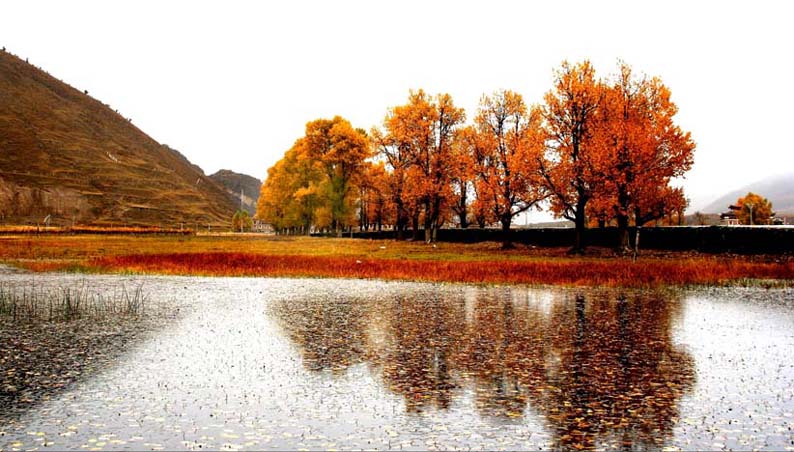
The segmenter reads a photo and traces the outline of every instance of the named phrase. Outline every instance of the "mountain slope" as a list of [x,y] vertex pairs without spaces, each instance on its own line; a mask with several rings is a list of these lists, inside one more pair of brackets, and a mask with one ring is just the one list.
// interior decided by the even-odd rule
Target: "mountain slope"
[[184,223],[188,225],[227,225],[235,207],[224,190],[178,152],[155,141],[106,105],[75,89],[7,52],[0,52],[0,223],[35,223],[50,214],[54,224],[97,224],[174,226]]
[[241,195],[243,207],[253,216],[255,214],[257,201],[259,196],[262,183],[260,180],[248,175],[235,172],[223,169],[209,176],[214,181],[226,189],[227,192],[233,199],[239,206]]
[[728,206],[735,203],[739,197],[745,196],[749,191],[760,195],[768,199],[772,204],[773,210],[779,213],[794,213],[794,172],[786,174],[775,176],[753,183],[724,195],[702,209],[702,213],[718,213],[728,211]]

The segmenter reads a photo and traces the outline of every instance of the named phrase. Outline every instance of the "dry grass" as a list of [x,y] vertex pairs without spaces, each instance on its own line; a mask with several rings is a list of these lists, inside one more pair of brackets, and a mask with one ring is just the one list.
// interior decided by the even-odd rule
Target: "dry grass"
[[73,260],[82,261],[95,257],[130,254],[159,254],[164,252],[191,253],[232,252],[271,255],[332,256],[345,256],[400,259],[470,260],[478,258],[485,260],[527,258],[527,251],[515,250],[505,253],[500,251],[497,244],[483,244],[467,245],[440,243],[433,247],[420,242],[400,242],[384,240],[360,240],[304,237],[279,237],[250,234],[219,234],[215,235],[181,236],[158,235],[146,236],[120,235],[85,235],[63,236],[47,235],[25,236],[0,236],[0,260]]
[[440,243],[435,246],[410,242],[250,235],[186,236],[81,235],[75,236],[0,236],[0,260],[35,271],[65,270],[70,271],[125,272],[194,275],[240,276],[343,277],[481,283],[592,285],[638,287],[673,285],[744,283],[748,280],[773,280],[785,283],[794,280],[794,260],[787,257],[758,256],[754,257],[701,255],[696,253],[646,253],[637,262],[613,256],[608,250],[594,250],[589,257],[568,257],[563,249],[550,248],[536,249],[524,247],[504,252],[494,243],[468,245]]
[[238,276],[335,277],[370,278],[384,279],[478,283],[586,285],[636,287],[655,287],[667,285],[721,284],[742,279],[794,279],[794,265],[711,260],[647,261],[634,262],[622,259],[596,260],[581,259],[513,261],[496,260],[372,259],[358,259],[351,257],[327,256],[273,256],[244,253],[176,253],[164,254],[113,256],[93,260],[89,266],[106,270],[123,270],[135,272],[187,275]]
[[92,226],[78,226],[70,227],[48,226],[34,226],[26,225],[14,226],[2,225],[0,228],[0,234],[8,235],[31,234],[58,234],[62,235],[67,234],[126,234],[130,235],[149,234],[181,234],[185,235],[194,234],[192,230],[172,228],[165,228],[154,226]]

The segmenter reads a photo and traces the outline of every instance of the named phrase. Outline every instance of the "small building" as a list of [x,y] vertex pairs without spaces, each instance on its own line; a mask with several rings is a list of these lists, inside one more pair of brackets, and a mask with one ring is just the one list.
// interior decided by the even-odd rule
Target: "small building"
[[[740,222],[736,214],[741,208],[735,205],[729,205],[729,211],[721,213],[720,216],[720,225],[739,225]],[[776,213],[772,212],[768,220],[763,223],[758,223],[758,225],[764,224],[771,225],[780,225],[785,224],[785,221],[780,221],[780,219],[776,218]]]
[[724,212],[720,214],[720,225],[740,225],[739,220],[734,210],[729,210],[731,211]]
[[272,224],[264,222],[258,219],[254,219],[252,226],[252,232],[262,233],[269,234],[274,234],[275,230]]

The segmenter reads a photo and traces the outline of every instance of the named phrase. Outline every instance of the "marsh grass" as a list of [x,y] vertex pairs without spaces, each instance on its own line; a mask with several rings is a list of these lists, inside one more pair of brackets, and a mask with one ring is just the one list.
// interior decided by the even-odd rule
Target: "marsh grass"
[[90,265],[108,271],[184,275],[221,276],[354,278],[440,282],[458,282],[478,284],[509,284],[622,287],[646,288],[650,287],[737,284],[743,282],[758,280],[787,282],[794,279],[794,261],[781,264],[708,259],[649,260],[638,262],[622,259],[538,259],[522,261],[496,260],[480,261],[413,259],[372,259],[343,256],[271,256],[248,253],[216,253],[179,253],[113,256],[92,260]]
[[52,289],[38,288],[34,286],[24,287],[15,287],[0,283],[0,316],[16,322],[28,322],[45,321],[49,322],[68,321],[87,318],[98,319],[113,317],[137,316],[143,313],[147,300],[141,284],[129,291],[125,286],[109,295],[89,290],[85,284],[74,287],[63,287]]

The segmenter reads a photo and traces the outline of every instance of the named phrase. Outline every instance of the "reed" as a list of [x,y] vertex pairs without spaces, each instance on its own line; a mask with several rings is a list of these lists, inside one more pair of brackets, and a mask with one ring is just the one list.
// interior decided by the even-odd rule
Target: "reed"
[[18,287],[4,284],[0,284],[0,317],[5,317],[16,322],[35,321],[69,321],[84,318],[91,318],[98,319],[112,317],[137,316],[143,313],[147,300],[141,284],[130,292],[124,287],[110,295],[106,295],[89,290],[84,284],[74,287],[63,287],[52,289],[39,288],[34,286]]

